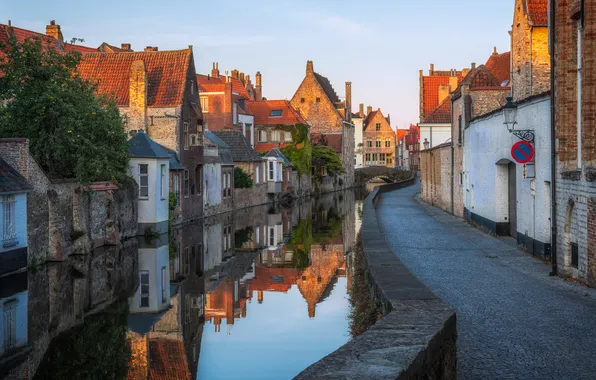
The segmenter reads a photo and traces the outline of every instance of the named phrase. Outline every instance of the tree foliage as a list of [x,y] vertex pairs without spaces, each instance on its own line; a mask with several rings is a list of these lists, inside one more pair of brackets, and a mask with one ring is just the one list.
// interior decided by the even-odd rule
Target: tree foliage
[[12,37],[7,44],[0,47],[5,54],[0,60],[0,105],[0,135],[4,137],[28,137],[32,155],[51,177],[74,178],[84,183],[103,180],[120,182],[127,178],[129,155],[123,120],[115,103],[104,96],[98,96],[95,92],[95,85],[80,77],[76,70],[81,56],[79,52],[61,53],[50,47],[43,47],[40,39],[31,39],[20,43]]
[[299,175],[308,174],[310,173],[312,164],[312,145],[308,138],[308,127],[303,124],[296,124],[291,130],[293,142],[280,150],[288,159],[296,169]]
[[253,182],[249,174],[245,172],[242,168],[238,167],[236,167],[234,171],[234,188],[252,188],[253,186]]
[[312,160],[319,160],[324,162],[323,166],[325,167],[329,175],[334,176],[341,174],[345,171],[342,165],[339,155],[330,147],[321,145],[317,145],[312,148]]

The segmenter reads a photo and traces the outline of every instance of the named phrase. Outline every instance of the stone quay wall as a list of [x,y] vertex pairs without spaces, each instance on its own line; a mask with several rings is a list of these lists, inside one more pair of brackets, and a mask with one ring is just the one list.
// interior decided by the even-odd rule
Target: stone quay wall
[[364,253],[375,296],[381,301],[384,317],[367,331],[301,372],[295,379],[409,379],[452,380],[456,379],[456,340],[457,336],[455,312],[408,271],[386,244],[378,223],[375,206],[383,193],[395,190],[413,184],[416,179],[413,175],[409,180],[377,187],[364,201],[361,235]]

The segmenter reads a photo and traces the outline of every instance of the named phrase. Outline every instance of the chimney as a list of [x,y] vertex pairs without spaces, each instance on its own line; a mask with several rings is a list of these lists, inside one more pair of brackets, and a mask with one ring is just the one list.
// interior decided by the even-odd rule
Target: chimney
[[245,74],[242,72],[239,73],[239,78],[242,83],[245,84]]
[[450,84],[442,84],[440,85],[439,86],[439,94],[438,100],[440,105],[449,95],[450,93]]
[[390,115],[388,112],[387,119],[386,117],[388,124],[389,122],[389,126],[390,124],[391,126]]
[[218,66],[218,62],[213,62],[213,67],[211,72],[211,76],[214,78],[218,78],[220,77],[219,72]]
[[250,77],[250,75],[246,75],[246,80],[247,86],[252,85]]
[[128,130],[147,130],[147,77],[144,62],[141,60],[137,60],[132,63],[130,71],[129,90],[129,101],[128,124]]
[[10,28],[11,24],[11,20],[8,20],[8,25]]
[[257,71],[256,76],[256,81],[255,96],[255,100],[262,100],[262,88],[261,75],[260,71]]
[[263,301],[263,291],[258,291],[257,294],[257,299],[259,304],[261,304]]
[[346,82],[345,85],[345,95],[346,119],[347,121],[351,121],[352,108],[351,107],[351,82]]
[[313,65],[313,61],[309,60],[307,62],[306,71],[307,75],[309,73],[313,73],[314,71]]
[[51,20],[50,25],[46,25],[46,35],[52,37],[62,43],[64,42],[63,35],[62,36],[60,25],[55,24],[55,20]]
[[158,47],[156,46],[149,46],[145,47],[144,51],[147,52],[156,52],[158,51]]
[[367,108],[367,117],[372,111],[372,106],[369,105]]
[[233,79],[239,79],[239,71],[237,69],[233,69],[235,70],[232,70],[231,75]]
[[359,105],[359,114],[362,119],[364,116],[364,105],[365,104],[361,103]]
[[493,55],[498,55],[497,49],[495,45]]
[[471,69],[474,70],[476,68],[476,64],[477,63],[473,62],[471,64]]
[[122,42],[121,47],[123,50],[132,51],[131,46],[131,44],[129,43],[123,43]]
[[434,75],[434,64],[431,63],[430,66],[429,74],[430,76]]

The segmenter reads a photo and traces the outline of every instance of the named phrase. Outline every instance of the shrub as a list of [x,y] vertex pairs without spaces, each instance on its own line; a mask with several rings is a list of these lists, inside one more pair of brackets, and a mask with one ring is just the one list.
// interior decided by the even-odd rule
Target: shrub
[[252,188],[253,186],[253,182],[249,174],[245,172],[242,168],[236,167],[234,171],[234,187],[238,189],[239,188]]

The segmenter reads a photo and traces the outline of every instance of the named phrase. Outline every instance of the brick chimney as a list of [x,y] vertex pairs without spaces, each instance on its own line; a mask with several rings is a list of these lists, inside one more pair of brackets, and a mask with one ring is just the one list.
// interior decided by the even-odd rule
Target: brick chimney
[[390,116],[389,112],[386,118],[388,120],[386,121],[390,124],[388,125],[391,125]]
[[60,43],[64,43],[63,34],[62,36],[60,25],[56,24],[55,20],[51,20],[50,24],[46,26],[46,35],[54,38],[60,42]]
[[372,111],[372,106],[369,105],[367,108],[367,117]]
[[242,72],[240,72],[239,75],[239,79],[243,84],[244,86],[245,84],[245,74]]
[[347,121],[351,121],[351,116],[352,112],[351,105],[351,82],[346,82],[345,85],[345,99],[346,115],[346,119]]
[[130,71],[129,90],[129,101],[128,124],[128,130],[146,130],[147,126],[147,76],[145,66],[143,60],[137,60],[132,63]]
[[440,85],[439,86],[439,95],[438,100],[440,105],[441,104],[445,98],[446,99],[449,96],[451,87],[450,84],[442,84]]
[[474,70],[476,68],[476,64],[477,63],[473,62],[471,64],[471,69]]
[[364,116],[364,105],[365,104],[361,103],[359,105],[359,114],[362,119]]
[[236,69],[235,69],[231,71],[231,77],[234,79],[239,79],[239,71]]
[[131,46],[131,44],[129,43],[122,43],[121,45],[121,49],[129,51],[132,51]]
[[306,69],[306,73],[314,73],[313,62],[314,61],[308,60],[307,62]]
[[495,45],[494,48],[493,55],[498,55],[497,48]]
[[213,68],[212,66],[211,76],[214,78],[219,78],[220,76],[218,66],[218,62],[213,62]]
[[430,66],[429,74],[430,76],[434,75],[434,64],[431,63]]
[[145,47],[144,51],[147,52],[156,52],[158,51],[158,47],[156,46],[149,46]]
[[257,71],[256,76],[256,81],[255,96],[256,100],[262,100],[262,79],[260,71]]

